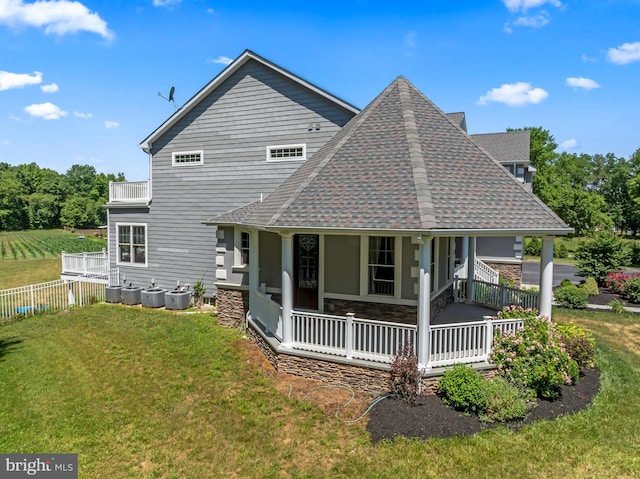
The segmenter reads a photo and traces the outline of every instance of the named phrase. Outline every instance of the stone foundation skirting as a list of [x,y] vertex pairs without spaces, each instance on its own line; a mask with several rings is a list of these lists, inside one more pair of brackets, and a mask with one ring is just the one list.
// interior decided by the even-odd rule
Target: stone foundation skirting
[[244,323],[249,307],[249,292],[245,290],[225,289],[218,287],[216,305],[219,324],[231,328],[240,328]]
[[519,287],[522,283],[522,264],[497,263],[487,263],[487,265],[499,272],[499,275],[509,281],[513,281]]

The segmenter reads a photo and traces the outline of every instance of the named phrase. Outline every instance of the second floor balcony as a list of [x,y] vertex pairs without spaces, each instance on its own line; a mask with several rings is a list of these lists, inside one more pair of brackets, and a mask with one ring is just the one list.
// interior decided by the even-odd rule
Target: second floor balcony
[[128,182],[110,182],[109,187],[109,205],[138,205],[142,204],[147,205],[151,202],[151,190],[150,183],[147,179],[146,181]]

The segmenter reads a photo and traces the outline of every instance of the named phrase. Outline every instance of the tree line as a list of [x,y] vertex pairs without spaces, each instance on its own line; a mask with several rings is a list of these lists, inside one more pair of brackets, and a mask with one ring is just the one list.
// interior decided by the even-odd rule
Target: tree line
[[91,228],[106,224],[106,212],[104,205],[108,202],[110,181],[125,181],[124,173],[112,174],[97,173],[93,166],[74,164],[63,175],[49,168],[41,168],[35,163],[13,166],[0,161],[0,231],[10,231],[30,229],[50,229],[63,227],[76,228]]
[[531,130],[531,154],[530,161],[537,171],[533,179],[533,192],[570,226],[574,228],[576,235],[583,235],[589,232],[615,229],[619,232],[637,234],[640,229],[640,148],[628,159],[616,156],[612,153],[594,155],[556,152],[558,145],[549,131],[539,127],[527,127],[517,130]]

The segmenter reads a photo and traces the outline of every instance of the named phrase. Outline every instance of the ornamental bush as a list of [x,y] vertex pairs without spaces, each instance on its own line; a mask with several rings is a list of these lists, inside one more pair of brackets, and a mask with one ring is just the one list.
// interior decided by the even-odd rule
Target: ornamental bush
[[511,383],[503,377],[498,376],[484,382],[484,391],[486,407],[479,415],[480,420],[487,422],[503,422],[524,419],[532,408],[536,406],[535,398],[531,392],[525,388],[517,386]]
[[565,346],[566,351],[573,360],[575,360],[580,368],[593,367],[595,358],[595,339],[592,334],[571,322],[569,323],[556,323],[555,327],[558,332],[562,336],[562,340]]
[[418,362],[417,357],[412,346],[409,345],[402,348],[393,358],[390,369],[390,392],[403,401],[409,403],[415,403],[418,393],[418,386],[421,376],[418,367]]
[[459,364],[446,371],[437,384],[437,392],[444,403],[454,408],[465,412],[478,414],[485,410],[486,406],[486,398],[484,390],[484,382],[487,380],[469,366]]
[[629,265],[631,253],[628,245],[612,232],[605,232],[603,231],[590,238],[581,242],[578,247],[575,254],[576,262],[576,271],[579,276],[595,278],[599,285],[603,285],[606,279],[607,273],[618,271],[624,266]]
[[612,292],[619,295],[633,303],[640,303],[640,273],[626,274],[622,272],[612,272],[607,275],[605,282],[605,286],[611,289]]
[[640,276],[634,276],[625,282],[623,289],[622,295],[626,298],[632,303],[640,304]]
[[599,288],[597,283],[595,279],[593,278],[587,278],[581,285],[582,288],[587,292],[588,296],[597,296],[599,293]]
[[524,245],[524,251],[525,255],[534,256],[540,256],[541,252],[541,239],[537,237],[530,238],[526,238]]
[[534,308],[525,308],[519,305],[507,305],[502,310],[497,313],[497,319],[518,319],[533,318],[538,317],[538,310]]
[[588,294],[584,289],[572,284],[568,285],[562,286],[554,291],[554,296],[557,302],[563,307],[570,309],[583,309],[587,307]]
[[560,393],[560,386],[564,384],[572,384],[578,380],[579,374],[579,367],[576,361],[570,358],[562,342],[562,335],[555,329],[554,325],[543,318],[525,319],[523,328],[513,333],[499,333],[494,340],[490,359],[497,367],[499,374],[514,384],[522,386],[533,391],[537,396],[547,399],[556,399]]

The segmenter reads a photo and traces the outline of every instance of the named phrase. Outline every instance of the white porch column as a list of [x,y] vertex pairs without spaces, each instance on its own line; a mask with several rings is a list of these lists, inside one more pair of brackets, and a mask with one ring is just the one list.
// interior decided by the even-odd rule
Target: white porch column
[[475,296],[475,269],[476,247],[476,237],[470,237],[468,243],[467,273],[467,301],[473,301]]
[[551,321],[552,303],[553,293],[552,289],[553,283],[553,237],[543,237],[542,240],[540,275],[539,309],[539,314],[546,317]]
[[290,349],[292,347],[293,339],[292,311],[293,307],[293,233],[281,233],[282,247],[282,338],[281,347]]
[[418,368],[422,371],[428,370],[430,354],[429,346],[430,326],[430,312],[431,306],[430,302],[431,280],[431,270],[430,272],[431,259],[432,237],[425,238],[423,237],[420,242],[419,281],[418,306],[417,331],[417,346]]
[[459,278],[467,278],[468,268],[469,244],[469,237],[462,237],[461,241],[460,264],[459,269],[457,276]]

